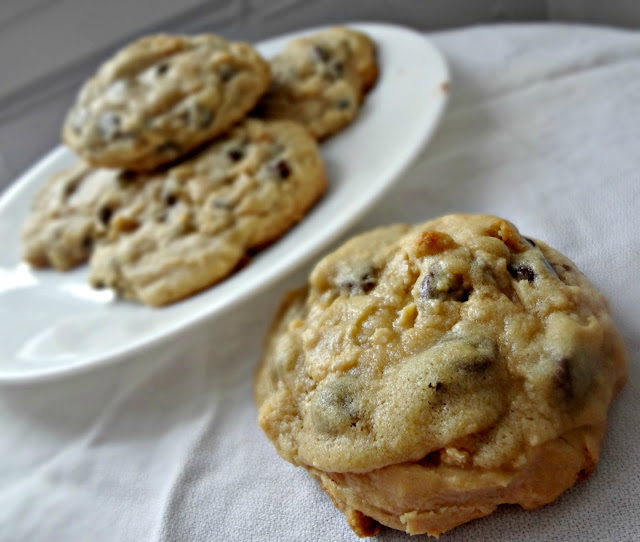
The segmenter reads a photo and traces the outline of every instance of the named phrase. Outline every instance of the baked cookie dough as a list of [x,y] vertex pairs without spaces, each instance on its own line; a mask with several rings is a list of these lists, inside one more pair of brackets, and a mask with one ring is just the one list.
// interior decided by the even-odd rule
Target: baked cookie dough
[[87,261],[97,241],[104,237],[109,220],[115,211],[139,191],[143,179],[129,173],[116,170],[94,169],[81,161],[70,168],[50,177],[33,199],[30,210],[22,229],[22,258],[37,268],[53,267],[61,271],[67,270]]
[[369,37],[360,32],[342,27],[335,27],[312,35],[294,39],[287,44],[283,52],[271,60],[272,84],[260,103],[254,114],[266,118],[295,120],[305,125],[316,138],[323,139],[346,127],[356,116],[365,94],[376,82],[378,71],[375,47]]
[[399,225],[380,228],[354,238],[316,264],[307,287],[287,295],[267,337],[264,356],[256,375],[255,394],[261,427],[284,459],[309,471],[343,513],[358,536],[373,535],[381,524],[413,534],[426,533],[436,536],[460,524],[491,513],[502,503],[517,503],[527,510],[549,503],[577,481],[588,477],[597,465],[609,404],[626,379],[626,361],[622,340],[611,319],[607,302],[571,261],[541,241],[524,238],[509,221],[486,215],[449,215],[417,226]]
[[270,81],[269,66],[249,44],[229,41],[212,34],[188,36],[160,34],[145,37],[128,45],[103,65],[81,90],[66,119],[63,129],[63,140],[87,162],[96,167],[120,168],[134,170],[150,170],[176,160],[225,131],[246,115],[266,90]]
[[90,261],[90,281],[96,287],[112,287],[123,296],[152,305],[162,305],[173,302],[206,288],[226,277],[246,258],[248,253],[275,240],[300,219],[326,189],[325,172],[317,143],[302,126],[292,122],[249,119],[239,124],[225,137],[217,140],[198,155],[141,184],[139,192],[111,215],[105,240],[95,249]]

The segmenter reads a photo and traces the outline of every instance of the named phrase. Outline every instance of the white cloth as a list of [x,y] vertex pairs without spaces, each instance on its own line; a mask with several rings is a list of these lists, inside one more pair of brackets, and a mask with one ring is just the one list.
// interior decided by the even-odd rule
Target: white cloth
[[[517,507],[503,507],[491,516],[461,527],[446,536],[446,541],[477,540],[511,541],[640,540],[640,394],[638,389],[640,353],[640,228],[640,34],[612,29],[542,24],[485,26],[431,34],[450,62],[453,78],[451,103],[436,137],[409,172],[353,231],[395,221],[420,221],[453,211],[490,212],[512,220],[525,234],[541,238],[570,257],[611,300],[613,313],[626,339],[630,356],[630,381],[611,408],[609,429],[597,473],[548,506],[528,513]],[[141,357],[63,381],[0,389],[0,540],[20,542],[59,541],[326,541],[355,540],[343,517],[307,473],[282,461],[258,428],[251,390],[253,371],[260,352],[262,337],[283,291],[304,281],[309,265],[270,289],[217,317],[176,342]],[[407,540],[406,535],[384,529],[381,540]]]

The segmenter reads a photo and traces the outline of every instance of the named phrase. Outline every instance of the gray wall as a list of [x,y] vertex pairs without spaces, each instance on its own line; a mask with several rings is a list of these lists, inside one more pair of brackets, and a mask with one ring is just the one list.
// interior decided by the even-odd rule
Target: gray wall
[[568,20],[640,27],[640,0],[303,0],[0,0],[0,159],[0,190],[31,163],[59,141],[59,127],[79,85],[112,52],[135,36],[156,31],[192,32],[213,31],[234,38],[255,40],[293,29],[319,24],[353,20],[373,20],[399,23],[427,30],[498,21]]

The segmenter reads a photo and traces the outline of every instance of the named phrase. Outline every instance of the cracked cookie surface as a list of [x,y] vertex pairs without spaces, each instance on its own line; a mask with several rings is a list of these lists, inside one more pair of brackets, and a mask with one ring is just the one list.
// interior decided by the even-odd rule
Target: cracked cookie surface
[[189,36],[160,34],[145,37],[125,47],[99,69],[95,76],[85,83],[67,117],[63,129],[63,140],[86,161],[93,166],[137,170],[150,170],[180,158],[229,128],[244,117],[268,87],[270,80],[269,66],[249,44],[229,41],[212,34]]
[[311,35],[294,39],[286,45],[284,51],[271,60],[272,82],[268,91],[262,99],[254,113],[260,117],[295,120],[305,125],[316,138],[323,139],[346,127],[357,115],[365,94],[375,83],[378,73],[375,45],[368,36],[351,28],[335,27]]
[[87,261],[96,243],[106,235],[108,222],[112,214],[139,190],[142,177],[133,180],[131,173],[104,169],[94,169],[84,163],[80,162],[68,169],[51,176],[33,198],[29,212],[22,229],[22,258],[37,268],[53,267],[63,272]]
[[416,226],[398,225],[380,228],[354,238],[316,264],[306,287],[286,297],[267,338],[264,355],[256,376],[255,389],[260,425],[284,459],[306,468],[322,485],[358,535],[373,535],[379,523],[411,533],[439,534],[466,521],[491,513],[501,503],[516,503],[527,509],[546,504],[595,468],[611,399],[625,381],[626,361],[622,341],[610,317],[607,301],[568,259],[544,243],[523,237],[509,221],[487,215],[451,215]]
[[105,238],[96,248],[90,260],[92,285],[112,287],[122,295],[153,305],[165,305],[199,291],[226,277],[246,258],[249,251],[257,249],[275,240],[301,219],[326,188],[325,172],[316,141],[298,124],[286,121],[264,121],[249,119],[239,124],[226,136],[216,141],[192,158],[138,184],[139,189],[126,204],[111,212]]

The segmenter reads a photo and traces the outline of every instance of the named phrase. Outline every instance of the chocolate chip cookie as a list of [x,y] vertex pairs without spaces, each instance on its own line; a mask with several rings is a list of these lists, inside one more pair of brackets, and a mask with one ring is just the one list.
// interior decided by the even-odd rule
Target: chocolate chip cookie
[[399,225],[384,227],[356,237],[317,264],[306,287],[287,295],[268,336],[264,356],[256,376],[255,395],[259,410],[259,424],[285,460],[304,468],[317,479],[358,535],[372,535],[381,524],[413,534],[426,533],[436,536],[460,524],[491,513],[501,503],[517,503],[527,510],[546,504],[595,470],[605,429],[608,405],[626,379],[626,361],[622,340],[610,317],[607,301],[571,261],[541,241],[525,238],[509,221],[486,215],[449,215],[417,226]]
[[365,94],[376,82],[378,71],[375,48],[372,41],[363,33],[343,27],[335,27],[312,35],[294,39],[286,45],[284,51],[271,60],[272,84],[254,114],[265,118],[286,119],[294,120],[305,125],[316,138],[324,139],[348,125],[356,116]]
[[116,170],[94,169],[82,162],[80,162],[70,168],[54,175],[42,186],[34,198],[22,231],[23,259],[38,268],[51,267],[64,271],[87,261],[96,243],[104,236],[111,217],[123,203],[139,191],[143,178],[133,174]]
[[226,277],[246,258],[248,252],[274,241],[299,220],[324,191],[326,186],[325,172],[317,143],[303,127],[294,122],[249,119],[235,126],[228,135],[217,140],[194,157],[140,184],[140,190],[126,204],[111,213],[105,238],[97,247],[90,260],[91,272],[90,281],[95,286],[113,288],[122,295],[152,305],[162,305],[173,302],[206,288]]
[[87,162],[94,166],[135,170],[150,170],[178,159],[229,128],[244,117],[268,87],[270,80],[269,66],[249,44],[229,41],[215,35],[182,36],[161,34],[145,37],[128,45],[103,65],[81,90],[66,119],[63,129],[63,140]]

